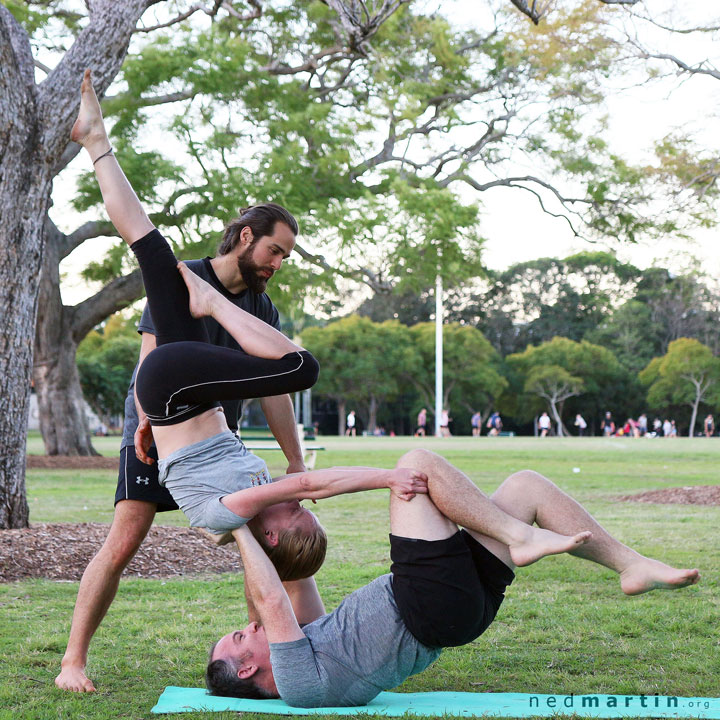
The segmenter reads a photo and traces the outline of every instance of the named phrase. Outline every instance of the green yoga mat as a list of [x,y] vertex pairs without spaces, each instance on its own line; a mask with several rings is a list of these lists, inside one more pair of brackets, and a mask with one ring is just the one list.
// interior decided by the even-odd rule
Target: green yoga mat
[[550,717],[560,714],[599,718],[643,717],[664,718],[695,718],[720,719],[720,698],[695,698],[660,696],[594,695],[537,695],[525,693],[468,693],[464,692],[380,693],[369,705],[358,707],[324,708],[307,709],[290,707],[280,700],[251,700],[209,696],[204,689],[167,687],[151,712],[161,714],[200,711],[229,711],[263,713],[282,715],[351,715],[362,714],[386,716],[401,716],[407,713],[428,716],[450,716],[469,717],[485,715],[499,717]]

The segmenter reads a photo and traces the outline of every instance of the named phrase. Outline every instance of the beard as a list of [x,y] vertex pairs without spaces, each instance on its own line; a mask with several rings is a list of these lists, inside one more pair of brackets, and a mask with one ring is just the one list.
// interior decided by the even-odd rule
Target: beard
[[272,276],[273,272],[273,268],[263,267],[255,263],[253,258],[254,254],[254,248],[252,245],[244,255],[238,257],[237,263],[239,271],[247,287],[255,294],[261,294],[265,292],[269,278],[258,274],[261,272],[269,272]]

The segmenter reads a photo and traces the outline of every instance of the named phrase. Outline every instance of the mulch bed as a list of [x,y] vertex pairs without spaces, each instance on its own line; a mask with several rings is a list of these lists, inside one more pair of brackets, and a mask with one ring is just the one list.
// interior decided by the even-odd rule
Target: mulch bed
[[[33,578],[46,578],[56,580],[79,581],[90,560],[102,545],[110,527],[102,523],[61,523],[51,524],[37,523],[26,529],[0,530],[0,583]],[[195,530],[187,528],[154,526],[124,573],[124,577],[162,578],[242,571],[239,552],[234,544],[218,547]]]
[[711,505],[720,505],[720,486],[710,485],[712,486],[687,486],[648,491],[633,495],[622,496],[618,499],[625,501],[666,504]]
[[33,469],[117,469],[118,465],[118,457],[90,456],[49,456],[27,455],[27,468]]

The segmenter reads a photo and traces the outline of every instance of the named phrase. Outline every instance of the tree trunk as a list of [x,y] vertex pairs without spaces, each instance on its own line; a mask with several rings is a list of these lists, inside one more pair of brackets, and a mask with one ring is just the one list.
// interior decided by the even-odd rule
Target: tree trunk
[[346,427],[346,402],[342,399],[337,399],[338,417],[338,435],[342,437],[345,433]]
[[371,394],[369,404],[369,416],[367,430],[368,434],[372,435],[375,431],[376,427],[376,420],[377,416],[378,404],[376,397]]
[[42,225],[51,189],[51,176],[42,154],[41,133],[32,68],[32,58],[27,37],[5,8],[0,5],[0,213],[0,303],[3,327],[0,336],[0,529],[28,527],[29,513],[25,495],[25,452],[34,326],[43,237]]
[[692,405],[692,411],[689,430],[689,436],[691,439],[694,435],[694,431],[697,418],[697,414],[700,401],[701,400],[700,393],[698,392],[695,400]]
[[562,438],[564,434],[563,429],[563,424],[560,416],[557,409],[555,399],[550,399],[551,412],[556,423],[557,429],[557,435]]
[[75,455],[86,456],[99,454],[93,449],[76,363],[77,344],[72,333],[72,309],[62,306],[59,275],[60,249],[56,236],[50,231],[46,240],[38,299],[38,312],[36,325],[33,376],[35,390],[37,395],[40,425],[47,455]]
[[0,309],[4,329],[0,336],[0,529],[28,526],[28,508],[25,496],[25,449],[38,283],[41,269],[45,223],[54,174],[60,166],[79,103],[79,87],[83,70],[92,66],[98,80],[97,89],[101,95],[118,72],[126,53],[133,29],[149,0],[128,0],[124,2],[92,2],[90,23],[80,31],[76,41],[42,83],[35,84],[34,61],[28,35],[4,5],[0,4],[0,213]]

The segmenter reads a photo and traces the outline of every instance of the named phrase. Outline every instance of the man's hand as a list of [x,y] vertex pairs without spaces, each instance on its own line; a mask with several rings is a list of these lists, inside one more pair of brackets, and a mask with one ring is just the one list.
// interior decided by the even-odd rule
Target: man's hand
[[402,500],[409,501],[418,493],[424,494],[428,494],[428,479],[426,474],[418,470],[407,468],[397,468],[392,471],[388,482],[388,486],[392,493]]
[[140,421],[134,436],[134,447],[137,458],[144,463],[150,465],[156,461],[147,454],[147,453],[153,442],[152,429],[148,417],[143,417]]

